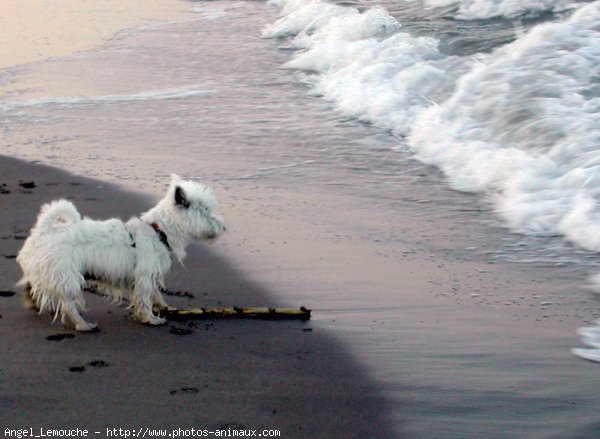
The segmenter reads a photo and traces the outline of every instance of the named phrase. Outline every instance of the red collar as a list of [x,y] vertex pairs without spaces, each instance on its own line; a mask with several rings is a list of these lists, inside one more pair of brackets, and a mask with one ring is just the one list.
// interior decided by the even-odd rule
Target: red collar
[[149,225],[155,230],[161,242],[165,245],[167,249],[168,249],[170,253],[172,250],[168,241],[168,239],[166,233],[160,229],[159,225],[155,222],[154,222]]

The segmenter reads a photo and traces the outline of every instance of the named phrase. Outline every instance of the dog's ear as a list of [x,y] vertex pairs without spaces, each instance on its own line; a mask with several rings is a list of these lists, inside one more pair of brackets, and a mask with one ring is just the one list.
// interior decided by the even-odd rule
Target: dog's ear
[[184,208],[189,208],[191,203],[187,200],[185,192],[180,185],[175,188],[175,204]]

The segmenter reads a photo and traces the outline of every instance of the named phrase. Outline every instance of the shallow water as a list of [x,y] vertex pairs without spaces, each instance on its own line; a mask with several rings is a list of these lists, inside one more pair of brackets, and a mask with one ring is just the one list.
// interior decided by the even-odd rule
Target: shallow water
[[[1,97],[0,118],[1,153],[45,163],[152,193],[161,192],[171,171],[210,182],[241,231],[223,244],[223,251],[281,294],[281,300],[315,307],[315,329],[331,331],[346,342],[398,408],[396,419],[399,432],[414,437],[549,437],[591,437],[598,426],[595,415],[600,407],[600,396],[594,391],[597,369],[571,356],[568,349],[577,343],[576,328],[600,316],[599,306],[580,286],[597,267],[598,254],[564,243],[559,236],[529,236],[509,232],[503,219],[493,213],[494,199],[450,189],[442,172],[415,159],[406,139],[393,126],[346,112],[314,88],[316,79],[283,66],[298,53],[288,40],[265,39],[260,34],[277,20],[278,8],[259,2],[191,2],[189,16],[181,21],[143,26],[123,31],[92,52],[0,70]],[[493,50],[516,38],[514,25],[491,20],[494,38],[473,38],[472,32],[481,26],[444,19],[454,8],[424,12],[414,4],[385,3],[392,16],[415,18],[407,27],[417,37],[432,33],[425,25],[434,18],[441,35],[452,35],[437,53],[425,44],[423,50],[458,77],[469,69],[459,58]],[[413,114],[406,113],[390,121],[410,128]],[[519,20],[524,30],[549,17]],[[434,92],[447,95],[453,92],[453,84]],[[260,224],[257,238],[253,237],[252,221]],[[389,23],[389,14],[374,15]]]

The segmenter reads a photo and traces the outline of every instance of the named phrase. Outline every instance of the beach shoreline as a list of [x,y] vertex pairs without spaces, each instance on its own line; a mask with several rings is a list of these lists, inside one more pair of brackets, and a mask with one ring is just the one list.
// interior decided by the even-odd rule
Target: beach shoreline
[[[2,366],[0,406],[6,408],[6,421],[47,425],[51,416],[70,426],[94,418],[94,427],[127,425],[131,418],[169,428],[200,423],[212,426],[275,427],[292,437],[340,437],[340,427],[352,437],[545,437],[556,435],[585,437],[597,431],[596,415],[600,402],[593,385],[597,369],[568,353],[579,341],[575,330],[600,316],[599,302],[581,286],[594,267],[562,262],[549,241],[545,255],[528,253],[527,243],[498,224],[484,199],[449,189],[439,172],[415,161],[390,144],[402,142],[381,130],[335,114],[330,104],[307,94],[306,87],[278,68],[290,58],[271,41],[259,40],[260,28],[276,13],[261,3],[196,2],[191,19],[104,41],[126,23],[141,23],[133,2],[127,2],[132,11],[108,19],[115,26],[94,40],[71,45],[64,54],[51,45],[39,62],[1,70],[7,104],[0,173],[9,193],[2,195],[1,288],[11,292],[19,274],[14,258],[43,201],[70,196],[85,214],[100,219],[115,215],[125,219],[150,207],[164,192],[171,172],[207,182],[216,192],[228,231],[212,248],[193,247],[185,269],[177,267],[166,281],[170,290],[192,292],[194,299],[174,295],[166,298],[181,306],[306,306],[315,310],[309,325],[241,322],[194,326],[186,337],[172,333],[170,327],[148,328],[134,322],[126,311],[89,294],[90,318],[99,322],[103,332],[91,336],[75,334],[21,308],[17,295],[1,299],[2,356],[12,359]],[[29,191],[18,184],[33,180],[37,187]],[[46,337],[64,333],[70,336],[57,341]],[[91,366],[96,361],[105,361],[109,367]]]

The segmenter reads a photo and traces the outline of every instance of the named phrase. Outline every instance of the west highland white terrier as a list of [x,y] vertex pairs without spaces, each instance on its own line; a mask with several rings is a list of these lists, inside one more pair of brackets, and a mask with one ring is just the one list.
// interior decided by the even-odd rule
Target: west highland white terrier
[[72,324],[79,332],[96,330],[96,325],[85,321],[79,313],[85,309],[83,289],[87,282],[118,301],[128,298],[136,318],[145,324],[158,325],[165,323],[165,319],[153,313],[153,306],[167,307],[161,292],[164,276],[170,268],[173,256],[180,262],[186,257],[185,247],[195,240],[215,240],[225,229],[222,219],[211,213],[217,202],[212,190],[203,184],[184,180],[173,174],[170,186],[165,197],[153,208],[138,218],[133,218],[125,223],[118,219],[99,221],[83,218],[72,203],[63,199],[43,205],[35,225],[19,253],[17,260],[24,274],[18,284],[26,288],[26,301],[30,307],[38,309],[40,313],[50,311],[56,319],[60,313],[63,325]]

